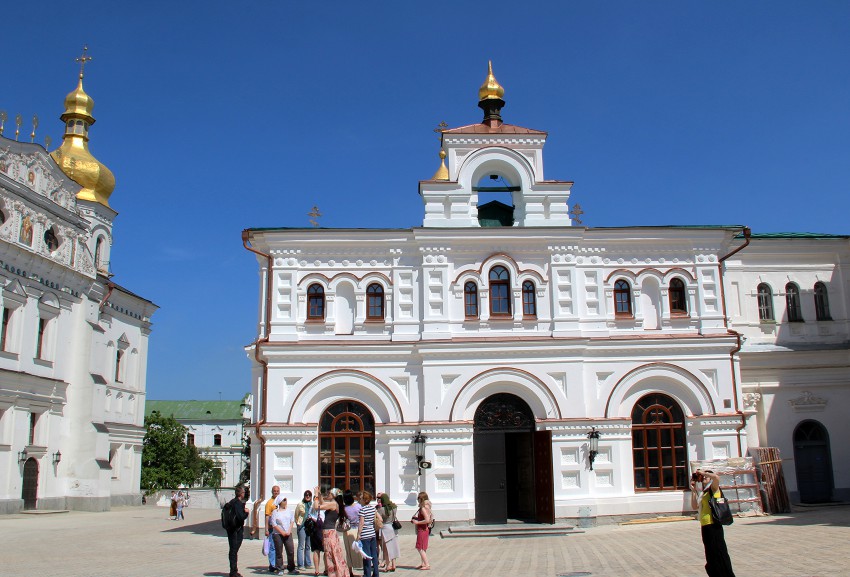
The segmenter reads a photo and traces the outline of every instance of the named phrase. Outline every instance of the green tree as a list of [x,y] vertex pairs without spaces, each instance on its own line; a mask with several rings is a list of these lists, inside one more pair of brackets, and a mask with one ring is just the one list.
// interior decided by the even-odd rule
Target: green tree
[[250,479],[251,444],[249,433],[245,432],[243,440],[243,448],[242,453],[245,459],[245,466],[240,474],[239,485],[247,485]]
[[141,487],[147,496],[163,489],[175,488],[181,485],[196,486],[219,487],[221,483],[221,472],[212,460],[202,457],[195,446],[186,444],[186,435],[187,429],[172,417],[165,417],[155,411],[145,418],[145,426],[147,430],[143,443]]

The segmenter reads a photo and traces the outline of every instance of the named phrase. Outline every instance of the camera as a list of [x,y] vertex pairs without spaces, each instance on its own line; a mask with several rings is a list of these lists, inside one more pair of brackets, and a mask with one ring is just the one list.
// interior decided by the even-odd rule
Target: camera
[[691,480],[694,482],[702,482],[704,478],[703,474],[701,472],[697,471],[692,474]]

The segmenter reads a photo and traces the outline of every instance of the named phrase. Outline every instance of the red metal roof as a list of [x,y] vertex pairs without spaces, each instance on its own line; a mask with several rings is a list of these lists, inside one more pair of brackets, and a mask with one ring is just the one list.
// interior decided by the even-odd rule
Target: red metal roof
[[444,130],[442,134],[526,134],[547,135],[547,132],[503,123],[495,127],[488,124],[479,123],[477,124],[469,125],[451,129]]

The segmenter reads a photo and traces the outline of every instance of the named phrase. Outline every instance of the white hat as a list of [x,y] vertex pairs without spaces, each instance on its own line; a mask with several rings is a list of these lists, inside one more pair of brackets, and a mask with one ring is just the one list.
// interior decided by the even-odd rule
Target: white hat
[[279,507],[281,502],[287,500],[286,497],[281,496],[283,495],[279,495],[279,496],[275,498],[274,504]]

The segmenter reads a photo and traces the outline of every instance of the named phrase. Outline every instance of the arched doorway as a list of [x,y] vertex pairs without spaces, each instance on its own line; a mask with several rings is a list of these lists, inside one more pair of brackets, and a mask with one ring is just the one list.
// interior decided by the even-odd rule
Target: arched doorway
[[320,487],[323,492],[330,488],[350,489],[355,492],[365,489],[375,495],[375,477],[374,418],[365,406],[355,401],[345,400],[333,404],[323,413],[319,426],[319,463]]
[[24,510],[36,509],[37,503],[38,485],[39,467],[38,462],[34,457],[29,457],[24,464],[22,490],[22,498],[24,502]]
[[484,400],[477,409],[474,418],[473,448],[476,524],[501,524],[513,519],[553,523],[554,517],[551,441],[551,431],[535,431],[535,418],[529,406],[517,396],[505,393],[499,393]]
[[641,398],[635,405],[632,412],[632,429],[634,486],[636,492],[652,491],[681,490],[686,489],[688,481],[686,441],[684,415],[678,403],[669,396],[659,393],[651,393]]
[[810,420],[799,423],[795,430],[793,436],[795,465],[797,484],[801,503],[817,503],[828,502],[832,499],[833,482],[829,438],[826,428],[817,421]]

